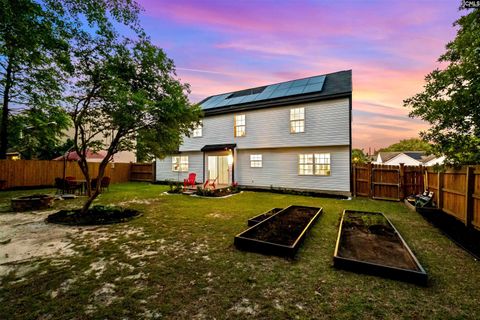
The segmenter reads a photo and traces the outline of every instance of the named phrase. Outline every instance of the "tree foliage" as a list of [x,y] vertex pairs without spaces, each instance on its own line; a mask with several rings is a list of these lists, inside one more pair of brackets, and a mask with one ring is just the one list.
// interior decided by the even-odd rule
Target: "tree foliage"
[[9,130],[9,145],[16,151],[20,153],[23,159],[35,159],[48,160],[61,155],[69,149],[65,147],[65,130],[71,127],[71,122],[70,118],[63,108],[59,106],[45,106],[41,108],[33,107],[21,113],[11,116]]
[[[178,150],[183,135],[188,135],[198,121],[201,112],[199,107],[190,105],[186,94],[189,89],[188,85],[183,84],[176,79],[174,63],[161,49],[153,45],[145,38],[136,41],[116,39],[115,37],[106,42],[85,43],[82,50],[77,53],[76,80],[73,85],[70,109],[75,128],[75,148],[81,158],[79,163],[88,182],[90,175],[86,161],[86,150],[106,150],[107,154],[101,163],[97,179],[101,181],[106,166],[116,152],[131,150],[134,148],[137,135],[141,135],[145,145],[146,152],[159,156]],[[99,184],[91,193],[88,185],[90,196],[83,209],[85,213],[91,203],[99,193]]]
[[432,142],[435,154],[445,154],[447,163],[456,165],[463,164],[480,164],[480,12],[478,8],[462,17],[453,24],[458,27],[456,38],[447,44],[445,53],[437,60],[448,65],[443,70],[437,69],[426,76],[426,84],[423,91],[404,101],[405,106],[411,108],[410,116],[422,119],[430,123],[431,127],[420,135],[426,141]]
[[385,148],[382,148],[377,151],[380,152],[392,152],[413,151],[425,151],[427,154],[432,152],[432,145],[418,138],[411,138],[409,139],[404,139]]
[[[89,37],[92,32],[105,35],[114,33],[111,19],[129,25],[136,30],[141,30],[138,26],[138,6],[133,0],[46,0],[42,1],[26,0],[0,0],[0,93],[2,100],[2,107],[0,129],[0,160],[5,158],[9,142],[9,126],[11,122],[10,117],[13,109],[17,112],[33,108],[54,108],[60,106],[65,91],[64,84],[73,71],[72,54],[72,46],[77,38]],[[36,132],[39,136],[42,130]],[[56,109],[60,112],[64,109]]]
[[363,149],[352,149],[352,155],[351,153],[352,163],[355,164],[362,164],[370,162],[367,156],[364,152]]

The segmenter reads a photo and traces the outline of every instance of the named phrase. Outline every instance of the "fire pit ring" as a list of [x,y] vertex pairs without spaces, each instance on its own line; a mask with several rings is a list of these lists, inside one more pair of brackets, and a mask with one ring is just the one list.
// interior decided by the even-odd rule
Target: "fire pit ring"
[[35,194],[33,195],[20,197],[11,199],[11,205],[12,209],[16,212],[23,211],[36,210],[45,209],[49,208],[53,206],[54,197],[50,195],[44,194]]

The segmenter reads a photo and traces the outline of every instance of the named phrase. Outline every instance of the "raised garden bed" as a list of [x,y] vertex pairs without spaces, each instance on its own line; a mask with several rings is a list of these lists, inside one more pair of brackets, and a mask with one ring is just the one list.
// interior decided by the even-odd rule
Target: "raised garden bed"
[[274,214],[262,221],[234,237],[234,244],[238,249],[263,253],[282,256],[293,257],[298,250],[307,233],[322,212],[324,208],[292,205]]
[[67,225],[102,225],[120,223],[128,221],[141,215],[139,211],[131,209],[127,209],[119,207],[107,206],[101,206],[99,205],[91,207],[86,214],[82,214],[80,209],[70,210],[62,210],[49,215],[46,220],[47,222],[52,223]]
[[261,222],[278,212],[284,209],[282,208],[273,208],[269,210],[252,218],[248,219],[247,224],[249,226],[253,226]]
[[381,212],[368,212],[349,210],[344,210],[340,226],[333,259],[335,267],[352,271],[371,274],[424,285],[427,285],[427,274],[414,255],[404,240],[389,220]]
[[52,207],[54,201],[54,197],[46,194],[35,194],[33,195],[20,197],[11,199],[11,206],[13,210],[17,212],[22,211],[27,211],[45,209]]

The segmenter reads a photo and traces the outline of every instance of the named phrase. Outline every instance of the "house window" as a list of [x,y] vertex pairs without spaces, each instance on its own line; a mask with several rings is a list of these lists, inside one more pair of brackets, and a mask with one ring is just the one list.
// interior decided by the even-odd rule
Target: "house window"
[[250,167],[253,168],[261,168],[262,166],[262,155],[260,154],[254,154],[250,155]]
[[200,119],[200,121],[198,125],[197,125],[193,131],[192,136],[195,137],[202,137],[203,123]]
[[172,159],[172,171],[179,172],[187,172],[188,170],[188,156],[173,156]]
[[305,131],[305,108],[301,107],[303,108],[298,108],[290,109],[290,132],[293,133],[301,133]]
[[246,135],[246,125],[245,116],[244,114],[242,115],[235,115],[234,118],[234,133],[235,137],[242,137]]
[[299,154],[299,175],[318,175],[329,176],[331,172],[330,159],[330,153],[322,153],[318,154]]
[[328,153],[323,153],[319,154],[314,154],[315,160],[314,158],[315,166],[315,175],[322,175],[329,176],[330,174],[330,154]]
[[313,167],[314,165],[313,154],[300,154],[299,157],[299,175],[313,175]]

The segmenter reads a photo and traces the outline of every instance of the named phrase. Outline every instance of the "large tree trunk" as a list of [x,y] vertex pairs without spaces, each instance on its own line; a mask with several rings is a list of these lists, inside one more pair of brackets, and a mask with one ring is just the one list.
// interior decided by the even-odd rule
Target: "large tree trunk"
[[[89,192],[88,197],[89,195],[89,197],[82,207],[82,214],[86,214],[92,203],[98,196],[100,193],[101,185],[101,181],[104,176],[106,167],[108,164],[108,159],[110,158],[110,154],[108,152],[106,158],[100,163],[96,186],[92,193],[91,186],[91,182],[87,180],[87,185]],[[88,170],[87,168],[87,172],[88,174]]]
[[5,85],[4,90],[2,110],[2,115],[0,133],[0,159],[6,159],[7,155],[8,145],[8,125],[9,107],[10,91],[12,84],[12,68],[9,60],[8,62],[6,72]]

